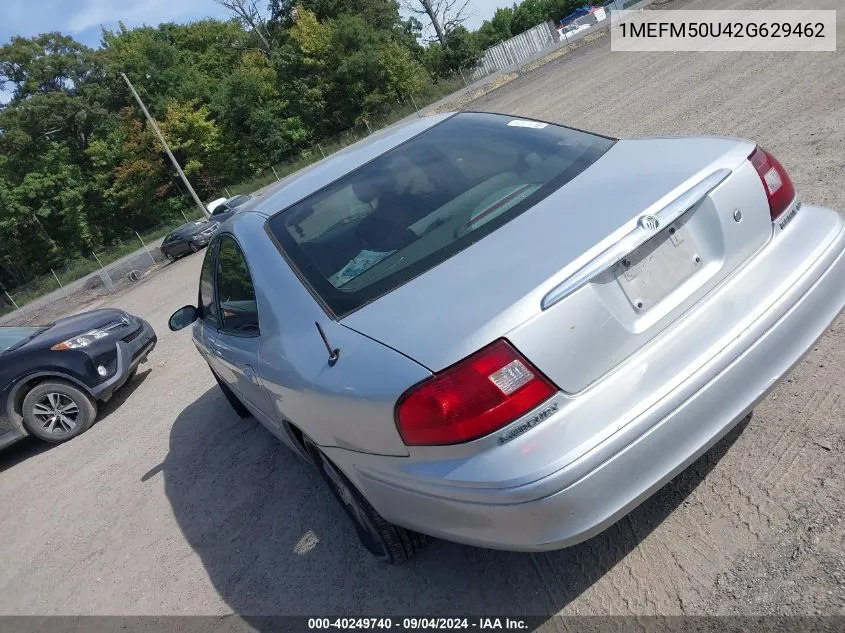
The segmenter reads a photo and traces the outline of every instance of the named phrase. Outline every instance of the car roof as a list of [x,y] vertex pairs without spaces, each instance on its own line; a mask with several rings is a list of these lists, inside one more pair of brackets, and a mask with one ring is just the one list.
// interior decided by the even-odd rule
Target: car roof
[[381,130],[295,173],[268,187],[261,192],[260,201],[250,201],[248,210],[268,217],[284,209],[387,152],[408,140],[456,114],[446,113],[419,118]]
[[172,231],[169,235],[179,236],[196,231],[198,227],[205,223],[205,221],[199,220],[197,221],[189,222],[178,227]]
[[238,194],[231,197],[225,201],[226,206],[234,204],[235,206],[239,206],[247,201],[252,198],[252,194]]

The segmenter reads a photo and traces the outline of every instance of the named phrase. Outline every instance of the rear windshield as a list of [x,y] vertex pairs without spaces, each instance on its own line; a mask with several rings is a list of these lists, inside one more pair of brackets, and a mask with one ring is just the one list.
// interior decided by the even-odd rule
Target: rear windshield
[[555,125],[495,114],[463,113],[451,117],[272,217],[268,226],[288,258],[318,298],[338,319],[442,262],[512,220],[586,169],[611,147],[614,140]]

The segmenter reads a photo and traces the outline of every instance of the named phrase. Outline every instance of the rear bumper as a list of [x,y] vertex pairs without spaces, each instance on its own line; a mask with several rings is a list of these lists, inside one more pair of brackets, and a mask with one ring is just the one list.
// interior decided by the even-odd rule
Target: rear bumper
[[[399,458],[368,456],[339,449],[324,449],[361,489],[375,508],[389,521],[445,539],[499,549],[541,551],[571,546],[599,533],[642,502],[711,447],[742,419],[805,355],[845,306],[845,232],[841,218],[827,210],[805,206],[802,212],[811,222],[814,215],[832,225],[834,237],[818,257],[804,263],[799,278],[741,333],[677,387],[559,470],[529,483],[488,481],[463,487],[410,476]],[[462,465],[455,461],[453,471],[458,472]]]
[[156,347],[157,337],[152,327],[144,319],[139,319],[141,325],[136,336],[130,341],[120,340],[116,342],[116,366],[115,373],[106,380],[90,390],[93,397],[104,400],[108,399],[118,389],[123,386],[131,374],[141,362],[145,361],[150,352]]

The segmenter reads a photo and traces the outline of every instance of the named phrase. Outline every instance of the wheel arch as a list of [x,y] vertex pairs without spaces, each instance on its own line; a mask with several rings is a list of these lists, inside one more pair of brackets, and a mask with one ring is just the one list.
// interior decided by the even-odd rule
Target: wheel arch
[[287,437],[290,447],[301,457],[310,463],[314,465],[314,456],[309,448],[309,444],[316,445],[300,428],[288,420],[282,420],[282,430]]
[[49,380],[58,380],[66,382],[78,388],[95,400],[89,389],[85,384],[69,375],[54,371],[39,371],[25,375],[16,380],[9,394],[7,405],[7,416],[13,427],[24,434],[30,435],[24,424],[22,410],[23,402],[26,396],[35,386]]
[[[296,454],[310,463],[314,464],[314,459],[308,447],[309,443],[316,445],[301,429],[288,419],[282,419],[280,425],[270,430],[274,435]],[[230,389],[225,384],[211,365],[208,363],[208,368],[222,389]],[[233,393],[234,397],[238,398],[237,394]]]

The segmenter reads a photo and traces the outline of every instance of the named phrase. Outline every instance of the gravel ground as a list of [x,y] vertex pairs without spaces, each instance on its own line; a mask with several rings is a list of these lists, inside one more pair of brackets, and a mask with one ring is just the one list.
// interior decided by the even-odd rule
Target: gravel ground
[[[160,334],[159,346],[133,382],[102,410],[100,421],[86,434],[65,445],[49,448],[29,440],[0,453],[0,614],[308,614],[501,613],[549,616],[555,614],[845,614],[845,480],[841,463],[845,446],[845,319],[840,318],[799,367],[757,409],[753,417],[637,510],[601,535],[569,550],[539,555],[501,553],[438,542],[408,565],[388,569],[374,562],[361,547],[318,476],[254,422],[235,418],[185,333],[168,333],[165,320],[175,307],[194,301],[201,258],[190,256],[110,302],[147,318]],[[709,133],[754,137],[774,151],[791,172],[805,200],[845,209],[845,58],[844,54],[611,54],[606,37],[497,90],[473,108],[546,118],[614,135]],[[789,2],[738,2],[742,7],[787,7]],[[729,3],[692,1],[670,5],[698,8]],[[816,0],[818,9],[838,4]]]

